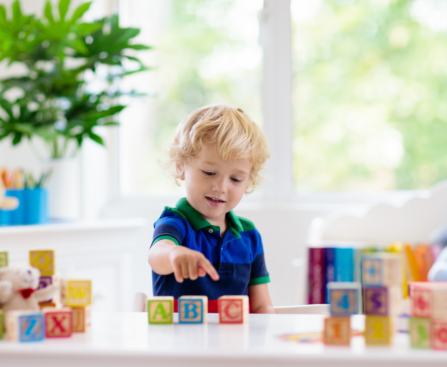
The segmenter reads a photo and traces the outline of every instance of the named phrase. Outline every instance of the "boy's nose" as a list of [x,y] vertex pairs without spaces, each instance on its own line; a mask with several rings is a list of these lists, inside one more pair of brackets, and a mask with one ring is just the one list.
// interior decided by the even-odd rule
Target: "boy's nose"
[[225,180],[217,180],[214,182],[213,189],[215,191],[219,191],[217,192],[225,193],[226,191],[226,187]]

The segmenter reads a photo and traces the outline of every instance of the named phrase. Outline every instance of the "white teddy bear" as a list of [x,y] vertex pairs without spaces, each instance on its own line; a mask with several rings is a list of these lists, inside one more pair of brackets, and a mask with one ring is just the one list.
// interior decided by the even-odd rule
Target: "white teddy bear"
[[58,288],[57,284],[52,284],[44,288],[37,290],[39,284],[40,272],[38,269],[28,266],[24,267],[10,267],[0,268],[0,304],[2,304],[2,310],[5,312],[13,310],[24,310],[39,311],[39,302],[42,302],[52,298],[53,295],[57,292]]

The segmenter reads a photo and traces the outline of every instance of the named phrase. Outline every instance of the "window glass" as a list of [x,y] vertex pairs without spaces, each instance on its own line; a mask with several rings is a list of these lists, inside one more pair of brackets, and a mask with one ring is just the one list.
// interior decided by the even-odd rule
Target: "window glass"
[[447,177],[447,146],[445,138],[447,131],[447,48],[445,44],[447,33],[447,2],[439,0],[313,0],[292,0],[294,86],[293,95],[294,117],[294,140],[293,147],[295,188],[301,192],[332,191],[364,191],[424,189]]
[[234,0],[127,0],[120,3],[120,14],[123,25],[142,28],[137,42],[152,45],[154,50],[137,54],[146,64],[153,67],[151,71],[138,74],[128,79],[125,87],[151,93],[149,97],[127,101],[131,105],[121,114],[120,143],[120,185],[122,194],[166,194],[178,192],[173,179],[165,174],[157,162],[164,157],[163,152],[172,140],[177,125],[185,116],[197,108],[211,103],[228,103],[239,106],[261,125],[261,73],[262,51],[258,43],[258,13],[263,7],[262,0],[239,1]]

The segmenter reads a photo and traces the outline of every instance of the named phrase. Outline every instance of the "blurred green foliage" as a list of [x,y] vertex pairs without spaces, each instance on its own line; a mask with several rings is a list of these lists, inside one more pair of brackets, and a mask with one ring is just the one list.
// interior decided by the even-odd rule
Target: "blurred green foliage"
[[[422,1],[398,0],[363,0],[359,1],[323,0],[315,15],[306,20],[296,20],[293,24],[293,39],[295,75],[294,106],[296,126],[294,140],[294,175],[299,191],[356,191],[426,188],[447,177],[447,46],[447,28],[434,28],[420,6]],[[432,9],[431,19],[439,15]],[[307,1],[291,0],[306,5]],[[301,5],[294,4],[298,10]]]
[[[98,126],[117,125],[111,118],[126,107],[117,103],[117,98],[123,95],[137,95],[134,91],[122,92],[117,85],[125,75],[147,70],[137,58],[125,53],[129,50],[147,50],[148,46],[129,43],[140,33],[138,28],[120,28],[117,15],[90,22],[82,22],[82,16],[90,8],[91,2],[83,3],[68,16],[71,0],[60,0],[56,11],[50,1],[46,2],[43,18],[39,18],[34,15],[24,15],[18,0],[12,4],[9,18],[4,6],[0,4],[0,61],[5,60],[10,64],[21,64],[26,70],[23,76],[0,79],[0,140],[8,136],[12,136],[12,144],[17,145],[25,138],[40,137],[47,143],[52,159],[66,156],[70,141],[74,141],[77,148],[81,146],[84,138],[89,138],[103,146],[103,140],[93,129]],[[88,74],[94,81],[102,67],[102,84],[94,90],[89,90]],[[134,63],[129,67],[124,64]]]

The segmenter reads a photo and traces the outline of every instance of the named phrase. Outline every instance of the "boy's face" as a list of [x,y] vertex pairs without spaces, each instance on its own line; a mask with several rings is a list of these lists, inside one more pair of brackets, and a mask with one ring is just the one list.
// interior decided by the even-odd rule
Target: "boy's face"
[[241,159],[230,162],[223,159],[218,156],[214,144],[205,144],[200,152],[190,159],[188,163],[183,166],[178,166],[177,169],[180,179],[185,180],[188,203],[213,225],[221,226],[225,224],[225,215],[239,203],[246,190],[249,181],[249,177],[252,167],[252,163],[247,159]]

